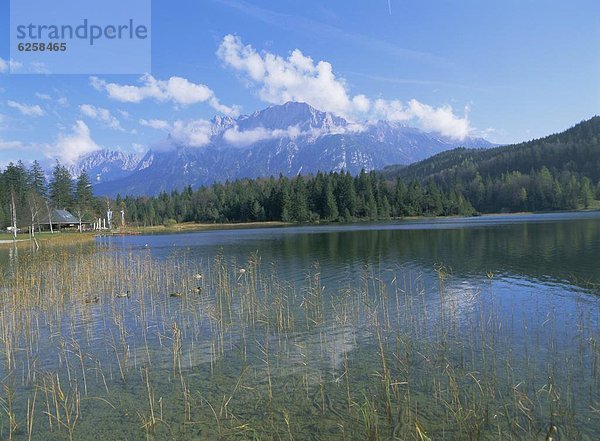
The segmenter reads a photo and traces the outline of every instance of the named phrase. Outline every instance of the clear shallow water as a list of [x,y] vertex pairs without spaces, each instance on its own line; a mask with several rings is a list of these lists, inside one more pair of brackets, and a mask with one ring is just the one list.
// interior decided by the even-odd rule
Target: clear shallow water
[[206,262],[218,253],[243,261],[252,253],[257,252],[264,261],[276,262],[281,276],[291,280],[303,280],[305,272],[315,261],[319,261],[323,279],[333,280],[342,278],[346,270],[352,272],[366,263],[375,264],[383,269],[406,267],[432,274],[434,264],[444,264],[456,277],[484,277],[489,270],[498,275],[550,283],[565,283],[587,287],[600,285],[600,212],[528,215],[499,215],[474,218],[459,218],[409,221],[390,223],[287,227],[283,228],[211,231],[166,235],[101,238],[99,242],[121,250],[147,252],[158,258],[164,258],[175,252],[183,251],[194,260]]
[[[15,391],[16,436],[27,439],[27,409],[35,399],[39,413],[31,424],[34,439],[63,439],[69,436],[65,420],[70,403],[47,398],[50,382],[61,380],[64,396],[80,400],[73,435],[77,440],[102,436],[108,439],[397,439],[498,439],[542,439],[554,423],[563,439],[596,439],[600,436],[599,341],[600,296],[600,213],[577,213],[411,221],[407,222],[213,231],[180,234],[99,238],[95,246],[70,249],[63,255],[0,257],[7,272],[30,265],[42,273],[36,281],[15,283],[8,275],[3,284],[7,298],[0,312],[3,340],[13,341],[11,368],[4,348],[4,408],[11,390]],[[0,427],[3,437],[10,433],[9,411],[3,412]],[[32,300],[10,297],[25,283]],[[58,417],[47,416],[49,403],[59,408]],[[205,277],[199,282],[193,277],[198,271]],[[114,295],[130,290],[129,298]]]

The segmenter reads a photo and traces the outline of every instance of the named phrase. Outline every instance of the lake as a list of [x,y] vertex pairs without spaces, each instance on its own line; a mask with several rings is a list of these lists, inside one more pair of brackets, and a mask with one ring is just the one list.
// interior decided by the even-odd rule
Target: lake
[[8,439],[370,439],[585,439],[600,440],[600,212],[409,220],[396,222],[210,231],[163,235],[99,237],[93,244],[43,249],[39,252],[0,250],[2,303],[0,307],[0,435]]

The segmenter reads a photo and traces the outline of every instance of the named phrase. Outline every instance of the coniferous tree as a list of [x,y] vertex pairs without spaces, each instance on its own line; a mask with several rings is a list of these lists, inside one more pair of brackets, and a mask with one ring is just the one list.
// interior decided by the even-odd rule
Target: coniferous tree
[[42,168],[38,161],[34,160],[28,172],[28,181],[30,189],[31,189],[41,197],[46,197],[47,190],[46,185],[46,178]]
[[292,199],[290,186],[288,180],[280,178],[280,182],[282,186],[279,193],[279,206],[280,220],[284,222],[288,222],[293,221],[292,204]]
[[342,172],[339,177],[339,182],[338,191],[336,196],[339,213],[347,221],[351,220],[356,215],[357,200],[356,191],[353,179],[349,172]]
[[93,199],[93,192],[91,183],[87,174],[83,169],[77,179],[75,186],[75,203],[83,209],[88,210],[91,208]]
[[93,195],[92,186],[88,176],[85,170],[82,170],[76,181],[75,188],[75,198],[73,205],[74,213],[80,222],[80,229],[82,220],[91,220],[93,209]]
[[587,177],[583,177],[581,181],[580,192],[580,202],[585,208],[589,208],[590,205],[594,198],[594,196],[590,179]]
[[59,209],[70,209],[73,205],[73,186],[70,173],[66,167],[62,165],[57,161],[53,171],[50,183],[50,197],[54,206]]
[[323,215],[324,219],[329,220],[337,220],[339,216],[339,213],[331,182],[331,179],[327,179],[324,185],[323,190]]
[[305,222],[309,221],[310,217],[310,213],[308,205],[308,196],[306,186],[304,179],[300,175],[294,179],[293,184],[293,194],[292,219],[298,222]]

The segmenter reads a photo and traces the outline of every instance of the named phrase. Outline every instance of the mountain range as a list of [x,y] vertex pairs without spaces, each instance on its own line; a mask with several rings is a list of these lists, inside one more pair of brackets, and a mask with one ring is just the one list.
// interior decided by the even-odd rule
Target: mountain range
[[120,151],[112,151],[103,149],[84,156],[74,165],[68,168],[70,173],[73,177],[78,176],[84,169],[94,184],[117,180],[125,177],[132,173],[137,167],[144,155],[136,153],[127,153]]
[[303,174],[347,170],[354,174],[364,170],[380,169],[392,164],[410,164],[444,151],[459,147],[490,147],[494,145],[482,138],[469,138],[458,140],[427,132],[398,123],[386,121],[355,123],[327,112],[322,112],[305,103],[289,102],[235,118],[219,116],[212,119],[208,128],[203,127],[207,139],[200,147],[175,136],[171,136],[143,155],[103,150],[85,156],[70,171],[75,175],[84,168],[92,179],[96,195],[153,195],[190,185],[194,188],[233,179]]

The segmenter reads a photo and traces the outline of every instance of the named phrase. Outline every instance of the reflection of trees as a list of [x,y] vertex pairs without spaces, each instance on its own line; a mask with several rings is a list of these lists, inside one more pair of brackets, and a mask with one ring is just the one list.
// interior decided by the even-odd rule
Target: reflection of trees
[[419,265],[429,272],[435,263],[444,263],[455,275],[464,276],[472,274],[483,276],[489,271],[515,274],[527,277],[546,278],[556,281],[567,280],[589,288],[588,282],[600,283],[600,268],[595,264],[600,256],[600,222],[595,218],[574,221],[544,222],[523,222],[477,226],[469,225],[435,229],[387,229],[382,225],[376,225],[371,229],[359,229],[355,226],[324,231],[308,228],[297,234],[291,232],[283,233],[273,230],[256,238],[226,246],[223,251],[243,256],[258,249],[264,261],[275,261],[281,276],[295,277],[301,282],[304,272],[316,261],[321,262],[323,271],[338,271],[342,268],[358,270],[367,262],[397,267],[407,264]]

